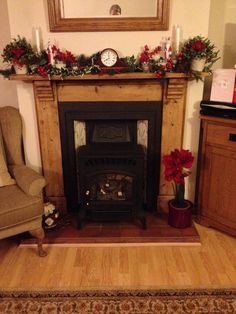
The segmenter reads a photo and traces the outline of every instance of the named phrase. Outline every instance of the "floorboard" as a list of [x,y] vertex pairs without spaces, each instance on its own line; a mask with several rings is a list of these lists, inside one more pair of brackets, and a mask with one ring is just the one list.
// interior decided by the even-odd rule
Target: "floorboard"
[[155,246],[151,245],[142,246],[137,244],[126,247],[125,245],[107,247],[103,244],[91,246],[78,246],[70,247],[67,243],[62,247],[44,245],[48,255],[42,258],[37,255],[36,247],[19,246],[17,237],[0,240],[0,289],[36,290],[57,289],[111,289],[174,288],[178,289],[189,288],[229,288],[236,287],[236,239],[218,231],[195,224],[201,240],[201,246],[185,246],[184,244]]

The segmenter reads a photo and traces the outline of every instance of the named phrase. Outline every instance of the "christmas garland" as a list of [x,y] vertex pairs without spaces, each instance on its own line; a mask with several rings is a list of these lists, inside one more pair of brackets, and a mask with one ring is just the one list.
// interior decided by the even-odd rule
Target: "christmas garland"
[[137,72],[147,72],[155,73],[158,79],[163,77],[166,72],[173,72],[190,73],[199,78],[199,73],[191,73],[190,69],[191,59],[188,55],[185,44],[185,50],[181,51],[177,54],[173,53],[170,45],[163,48],[159,46],[151,50],[146,44],[138,57],[128,56],[119,59],[119,66],[110,67],[103,67],[99,61],[101,52],[98,52],[90,56],[86,56],[83,54],[76,56],[71,52],[67,50],[63,51],[54,45],[52,46],[49,44],[47,48],[39,52],[35,52],[30,43],[25,38],[18,35],[17,38],[13,39],[4,49],[2,54],[3,62],[7,62],[8,68],[0,70],[0,74],[7,76],[15,73],[15,67],[21,68],[26,66],[26,74],[31,75],[39,75],[43,77],[51,77],[56,75],[62,78],[69,76],[82,76],[86,74],[108,74],[113,75],[118,73]]

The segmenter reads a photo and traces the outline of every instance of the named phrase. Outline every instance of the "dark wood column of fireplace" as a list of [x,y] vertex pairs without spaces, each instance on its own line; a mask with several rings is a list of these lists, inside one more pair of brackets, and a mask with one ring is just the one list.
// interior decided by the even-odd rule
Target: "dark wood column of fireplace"
[[155,77],[155,74],[135,73],[129,73],[125,74],[118,74],[114,76],[104,75],[86,75],[82,78],[76,77],[69,77],[62,81],[60,77],[55,77],[50,80],[37,76],[33,76],[15,75],[11,76],[11,80],[20,80],[33,82],[38,125],[43,171],[48,183],[45,192],[46,197],[57,205],[59,209],[66,209],[66,201],[64,188],[61,145],[61,141],[59,127],[59,110],[60,102],[88,101],[95,102],[111,101],[112,102],[133,102],[137,101],[146,102],[151,101],[163,103],[162,119],[161,152],[160,158],[156,160],[157,167],[161,169],[160,171],[159,190],[155,192],[158,197],[158,210],[167,211],[167,202],[172,196],[172,190],[170,184],[165,182],[162,175],[163,169],[160,163],[162,156],[174,148],[182,146],[183,130],[185,107],[185,99],[188,78],[185,74],[170,73],[161,81]]

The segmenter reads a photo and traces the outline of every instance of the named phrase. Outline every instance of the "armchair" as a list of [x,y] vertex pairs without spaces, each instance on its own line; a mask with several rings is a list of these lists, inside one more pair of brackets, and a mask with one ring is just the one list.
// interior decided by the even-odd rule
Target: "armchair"
[[42,227],[43,204],[42,195],[42,190],[46,183],[44,178],[36,172],[25,165],[24,158],[22,140],[22,121],[19,111],[15,108],[7,106],[0,108],[0,239],[28,231],[37,238],[38,250],[39,257],[47,255],[43,249],[42,244],[44,236],[44,231]]

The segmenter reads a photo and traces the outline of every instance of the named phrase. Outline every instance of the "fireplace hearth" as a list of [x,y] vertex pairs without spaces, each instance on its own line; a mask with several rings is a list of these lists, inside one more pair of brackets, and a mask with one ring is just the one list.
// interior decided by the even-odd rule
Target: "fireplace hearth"
[[[162,103],[158,101],[134,102],[59,102],[60,129],[61,133],[64,181],[65,191],[69,210],[77,214],[79,228],[85,220],[116,221],[137,218],[141,221],[142,228],[146,228],[146,211],[152,211],[156,210],[159,176]],[[83,124],[77,130],[77,124]],[[80,143],[76,143],[78,136]]]

